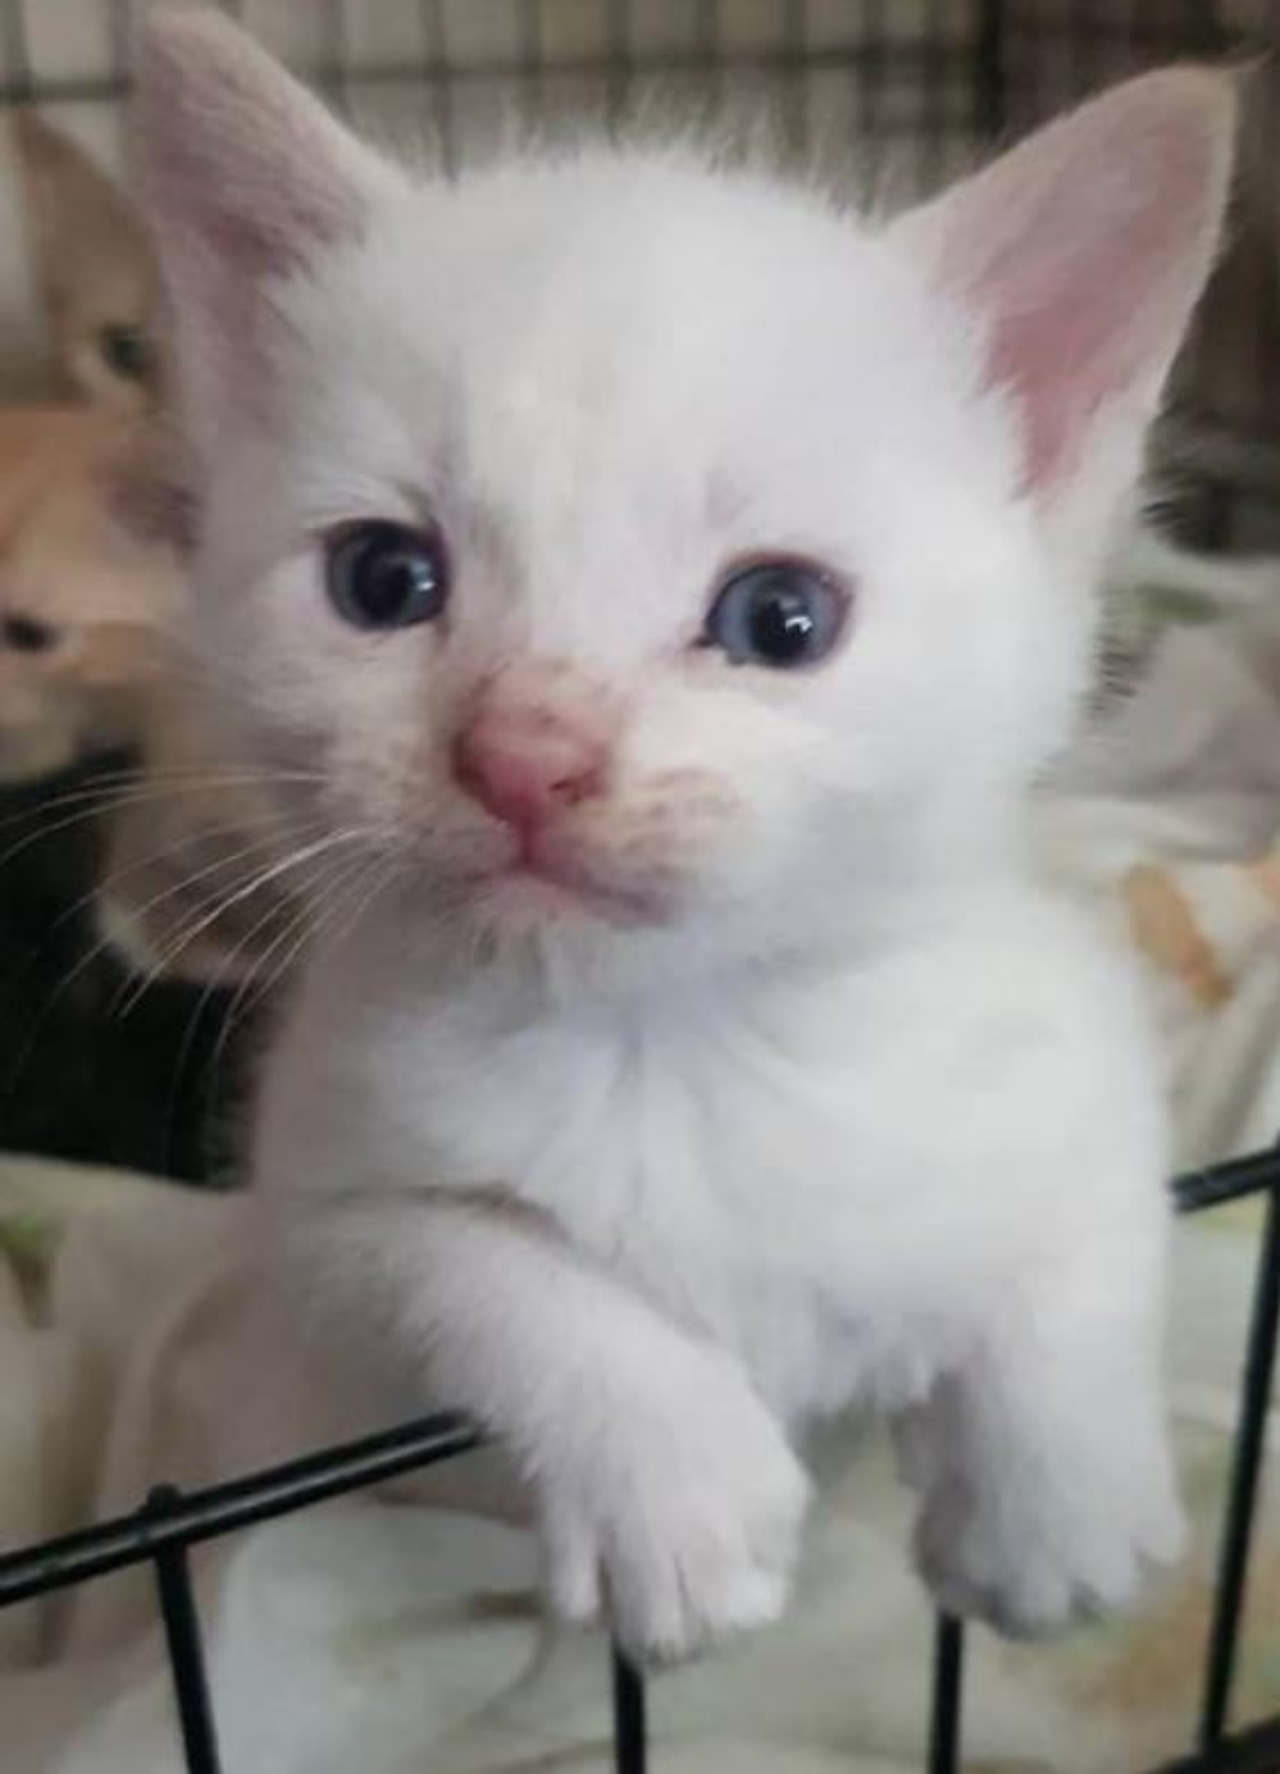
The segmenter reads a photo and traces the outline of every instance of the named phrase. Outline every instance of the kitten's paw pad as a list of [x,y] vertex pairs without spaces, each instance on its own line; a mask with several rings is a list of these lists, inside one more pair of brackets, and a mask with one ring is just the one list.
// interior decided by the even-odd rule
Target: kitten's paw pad
[[1054,1515],[1017,1510],[996,1499],[985,1509],[950,1496],[928,1505],[921,1518],[916,1543],[918,1568],[944,1612],[984,1620],[1004,1636],[1016,1639],[1039,1638],[1131,1607],[1151,1569],[1175,1562],[1185,1540],[1180,1509],[1152,1499],[1149,1518],[1137,1523],[1137,1503],[1126,1521],[1114,1498],[1100,1498],[1099,1513],[1090,1516],[1077,1506]]
[[631,1655],[646,1663],[668,1663],[690,1658],[779,1618],[787,1601],[809,1487],[805,1474],[762,1406],[745,1394],[740,1408],[719,1407],[643,1434],[626,1432],[589,1473],[548,1490],[544,1517],[550,1603],[560,1616],[581,1623],[607,1610],[615,1633]]

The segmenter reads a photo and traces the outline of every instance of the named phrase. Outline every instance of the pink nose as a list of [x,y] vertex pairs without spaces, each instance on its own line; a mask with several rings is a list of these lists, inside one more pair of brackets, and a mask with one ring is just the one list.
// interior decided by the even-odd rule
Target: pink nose
[[543,698],[520,701],[494,698],[481,704],[455,744],[454,771],[458,784],[493,816],[511,826],[527,829],[543,824],[561,810],[600,793],[605,778],[609,748],[607,727],[590,708],[558,707]]

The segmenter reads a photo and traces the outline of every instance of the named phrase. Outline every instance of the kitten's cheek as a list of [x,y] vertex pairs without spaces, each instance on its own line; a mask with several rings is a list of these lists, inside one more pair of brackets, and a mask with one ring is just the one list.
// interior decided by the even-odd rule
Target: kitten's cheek
[[606,804],[582,821],[580,832],[588,849],[610,873],[646,886],[675,901],[695,896],[699,886],[725,869],[743,835],[743,807],[727,787],[708,773],[680,769],[655,776],[618,804]]
[[671,770],[649,776],[627,799],[626,805],[636,819],[657,832],[697,834],[727,827],[739,813],[739,802],[728,786],[712,773],[700,769],[684,768]]

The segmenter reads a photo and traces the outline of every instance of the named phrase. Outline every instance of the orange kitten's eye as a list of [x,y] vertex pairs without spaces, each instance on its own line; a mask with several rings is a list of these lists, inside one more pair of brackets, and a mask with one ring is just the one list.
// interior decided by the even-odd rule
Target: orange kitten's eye
[[448,594],[448,565],[442,537],[433,529],[420,530],[386,519],[342,525],[327,540],[326,581],[329,598],[336,612],[353,627],[374,631],[393,630],[436,619],[443,612]]
[[5,616],[0,624],[0,643],[14,651],[34,654],[52,650],[60,638],[58,630],[37,619],[20,615]]
[[99,347],[104,361],[113,373],[128,381],[144,384],[149,380],[153,369],[153,352],[150,339],[141,328],[125,324],[107,324],[99,332]]
[[816,664],[832,653],[844,630],[849,601],[846,592],[825,573],[803,562],[780,559],[756,562],[735,573],[719,591],[708,614],[701,645],[719,648],[732,664],[753,664],[776,670],[792,670]]

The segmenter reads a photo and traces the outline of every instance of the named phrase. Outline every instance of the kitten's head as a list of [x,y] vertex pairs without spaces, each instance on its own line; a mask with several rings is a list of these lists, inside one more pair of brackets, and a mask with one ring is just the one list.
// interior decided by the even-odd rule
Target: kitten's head
[[156,396],[157,368],[154,349],[156,282],[154,261],[140,221],[127,197],[72,139],[29,110],[16,112],[12,124],[33,259],[57,372],[65,389],[109,411],[132,414],[150,408]]
[[225,23],[192,14],[153,27],[140,95],[144,169],[175,325],[176,365],[204,503],[198,617],[206,646],[245,686],[251,743],[284,772],[305,775],[306,814],[389,860],[443,912],[474,926],[616,942],[619,928],[676,933],[682,954],[801,945],[929,876],[964,870],[1007,835],[1024,787],[1066,734],[1090,664],[1092,577],[1117,508],[1133,487],[1144,429],[1212,256],[1226,184],[1232,118],[1223,84],[1200,71],[1156,75],[1105,98],[894,225],[867,225],[814,196],[674,154],[591,153],[501,167],[451,182],[416,182],[375,158]]
[[88,750],[131,742],[163,655],[163,633],[173,625],[180,583],[176,556],[164,541],[139,533],[120,503],[140,471],[134,435],[115,421],[82,408],[0,408],[0,782],[41,776],[77,760]]

